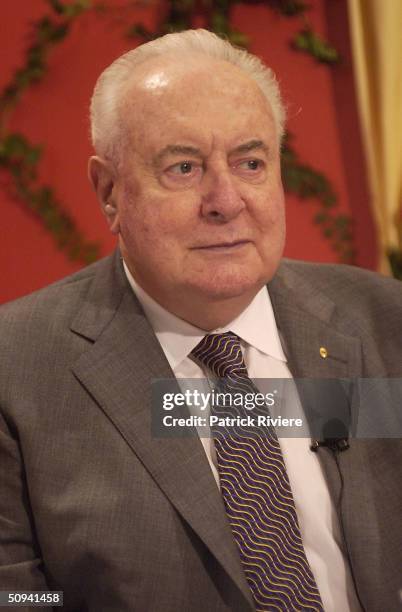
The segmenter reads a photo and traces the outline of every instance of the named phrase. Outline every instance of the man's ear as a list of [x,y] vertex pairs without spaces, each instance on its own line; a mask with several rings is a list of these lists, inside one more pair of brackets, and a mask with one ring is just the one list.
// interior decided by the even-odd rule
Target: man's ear
[[120,229],[118,209],[113,197],[113,190],[115,179],[114,171],[111,163],[98,156],[93,156],[89,159],[88,168],[88,177],[95,191],[103,213],[107,220],[110,230],[114,234],[118,234]]

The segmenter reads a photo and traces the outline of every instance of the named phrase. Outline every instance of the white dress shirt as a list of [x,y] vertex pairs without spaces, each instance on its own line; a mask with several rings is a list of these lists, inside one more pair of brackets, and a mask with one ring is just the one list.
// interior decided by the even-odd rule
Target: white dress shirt
[[[348,562],[344,553],[340,525],[317,454],[310,451],[310,438],[290,437],[279,439],[292,490],[305,552],[316,581],[326,612],[353,612],[361,610],[357,598]],[[240,336],[244,360],[251,379],[287,379],[292,378],[282,346],[267,288],[262,288],[248,307],[234,320],[225,327],[210,332],[206,332],[173,315],[152,299],[135,281],[124,262],[124,268],[130,284],[141,304],[179,384],[181,379],[206,379],[209,375],[190,356],[191,352],[207,333],[222,333],[230,331]],[[213,439],[209,436],[200,438],[218,487],[219,477]],[[299,400],[295,397],[294,416],[303,415]]]

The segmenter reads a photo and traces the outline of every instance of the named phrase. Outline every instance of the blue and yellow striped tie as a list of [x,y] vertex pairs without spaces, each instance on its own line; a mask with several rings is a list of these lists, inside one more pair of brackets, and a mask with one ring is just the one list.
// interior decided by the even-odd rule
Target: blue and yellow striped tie
[[[252,432],[241,428],[217,427],[212,429],[216,451],[222,496],[233,534],[237,544],[247,580],[253,595],[257,611],[323,611],[320,595],[304,551],[291,489],[278,439],[273,428],[258,429]],[[239,337],[231,332],[206,335],[192,352],[197,361],[205,365],[220,381],[220,390],[230,394],[256,393],[257,389],[248,376],[241,349]],[[224,416],[229,414],[228,407],[211,406],[212,414]],[[267,416],[268,408],[264,407],[263,411]]]

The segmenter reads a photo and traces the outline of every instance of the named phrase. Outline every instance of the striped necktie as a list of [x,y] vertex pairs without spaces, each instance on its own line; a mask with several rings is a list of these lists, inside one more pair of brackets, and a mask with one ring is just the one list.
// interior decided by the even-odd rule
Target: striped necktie
[[[291,489],[278,439],[273,428],[258,429],[251,432],[240,428],[212,427],[216,451],[222,496],[232,531],[238,547],[245,574],[254,598],[256,611],[323,611],[321,599],[304,550]],[[257,393],[256,387],[248,376],[241,349],[240,340],[233,332],[206,335],[192,352],[193,357],[207,368],[220,382],[219,390],[231,394]],[[211,406],[211,413],[222,416],[229,414],[228,407]],[[230,409],[234,416],[233,405]],[[265,415],[269,410],[264,407]]]

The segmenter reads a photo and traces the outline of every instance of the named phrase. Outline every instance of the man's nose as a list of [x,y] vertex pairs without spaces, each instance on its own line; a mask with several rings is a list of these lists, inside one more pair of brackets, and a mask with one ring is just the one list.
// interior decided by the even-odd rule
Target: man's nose
[[201,206],[203,216],[210,218],[223,223],[229,221],[237,216],[246,206],[244,201],[240,193],[239,187],[236,183],[236,179],[231,174],[229,170],[221,170],[210,174],[204,177],[204,181]]

